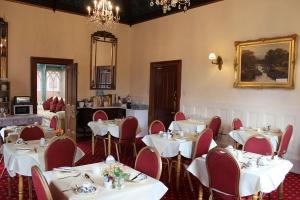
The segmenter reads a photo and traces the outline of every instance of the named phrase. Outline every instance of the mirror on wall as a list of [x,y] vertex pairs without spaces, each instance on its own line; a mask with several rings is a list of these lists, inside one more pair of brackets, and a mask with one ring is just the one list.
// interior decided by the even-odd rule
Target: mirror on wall
[[111,33],[104,31],[97,31],[91,35],[91,40],[90,75],[90,89],[112,90],[116,89],[116,78],[117,56],[117,38]]
[[8,69],[7,71],[8,65],[8,44],[8,23],[3,20],[5,19],[1,18],[0,19],[0,59],[0,78],[3,79],[7,79],[8,75]]

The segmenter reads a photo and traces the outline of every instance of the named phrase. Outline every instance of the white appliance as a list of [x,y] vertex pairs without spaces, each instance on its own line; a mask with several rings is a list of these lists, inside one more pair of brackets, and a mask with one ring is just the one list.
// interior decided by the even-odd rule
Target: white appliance
[[137,118],[139,125],[140,129],[141,127],[141,132],[136,136],[139,137],[143,137],[148,134],[148,110],[140,110],[130,109],[126,109],[126,117],[131,116],[133,116]]

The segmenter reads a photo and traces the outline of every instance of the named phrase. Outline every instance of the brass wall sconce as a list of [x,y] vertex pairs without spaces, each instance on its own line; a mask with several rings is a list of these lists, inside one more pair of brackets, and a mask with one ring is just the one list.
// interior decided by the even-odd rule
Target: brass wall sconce
[[218,65],[218,69],[221,70],[222,68],[223,61],[221,57],[222,56],[216,56],[216,54],[214,53],[210,53],[209,56],[209,60],[211,60],[211,63],[214,64]]

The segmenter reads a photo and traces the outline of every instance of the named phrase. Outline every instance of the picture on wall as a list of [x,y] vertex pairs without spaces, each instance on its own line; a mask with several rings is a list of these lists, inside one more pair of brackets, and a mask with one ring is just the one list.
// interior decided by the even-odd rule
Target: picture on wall
[[259,88],[294,88],[295,55],[295,47],[296,43],[297,35],[290,35],[290,36],[271,38],[258,39],[258,40],[241,41],[235,42],[236,51],[235,68],[235,77],[234,87]]

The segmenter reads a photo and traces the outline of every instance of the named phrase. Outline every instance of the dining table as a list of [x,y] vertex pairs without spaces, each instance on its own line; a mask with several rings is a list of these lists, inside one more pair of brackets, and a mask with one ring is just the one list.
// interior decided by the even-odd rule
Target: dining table
[[[45,139],[45,145],[40,146],[40,140],[27,141],[22,144],[17,144],[16,142],[3,144],[3,151],[4,161],[5,167],[10,177],[14,177],[18,174],[18,190],[19,200],[23,199],[23,176],[31,176],[31,167],[36,165],[43,171],[45,171],[45,164],[44,153],[47,146],[51,141],[51,139]],[[78,146],[77,148],[75,158],[75,162],[82,158],[85,154]]]
[[280,129],[273,129],[267,130],[252,128],[244,128],[237,130],[233,130],[229,132],[229,136],[235,141],[239,144],[244,145],[247,139],[255,135],[261,135],[265,137],[269,140],[273,150],[273,152],[276,152],[279,146],[280,140],[281,140],[282,132],[281,133]]
[[[90,121],[88,124],[92,131],[92,155],[94,155],[95,149],[95,138],[97,135],[100,136],[106,136],[107,134],[108,142],[108,155],[112,154],[111,153],[111,136],[118,138],[120,137],[120,133],[121,127],[122,124],[125,119],[116,119],[112,120],[104,120]],[[140,133],[141,132],[141,128],[138,126],[136,134]]]
[[204,130],[207,127],[208,121],[207,119],[195,120],[197,119],[185,119],[187,120],[183,120],[173,121],[171,122],[168,129],[172,131],[176,131],[193,132],[200,132]]
[[[170,133],[164,132],[166,133],[156,134],[152,134],[144,136],[142,140],[146,145],[155,148],[159,153],[161,157],[168,158],[177,157],[176,176],[176,187],[179,188],[180,173],[181,167],[181,162],[182,156],[186,158],[192,158],[193,154],[194,147],[197,140],[201,133],[179,132],[181,133],[177,132]],[[209,149],[211,149],[217,146],[216,142],[213,139],[211,143]]]
[[[227,148],[228,150],[238,162],[240,167],[240,177],[239,188],[240,196],[248,196],[253,195],[253,199],[258,199],[257,194],[260,192],[265,193],[269,193],[277,189],[278,189],[278,199],[282,200],[283,186],[283,182],[286,176],[294,165],[291,162],[285,159],[281,158],[277,156],[264,156],[257,154],[231,148]],[[191,173],[201,182],[199,190],[199,199],[203,200],[202,199],[203,191],[202,185],[208,188],[209,184],[209,179],[206,164],[206,154],[201,157],[194,159],[187,169]]]
[[[119,163],[113,163],[100,162],[91,164],[73,167],[71,173],[61,172],[56,170],[44,172],[43,174],[48,182],[51,193],[53,195],[53,199],[68,200],[105,200],[135,199],[148,200],[158,200],[162,198],[168,189],[162,182],[144,174],[143,175],[145,178],[141,180],[133,181],[137,176],[143,174],[132,168]],[[104,181],[104,176],[103,176],[105,169],[110,168],[115,164],[121,165],[124,171],[129,174],[128,180],[126,180],[122,183],[122,187],[115,188],[111,187],[109,188],[105,186]],[[83,193],[77,189],[86,184],[91,185],[96,188],[93,192]]]

